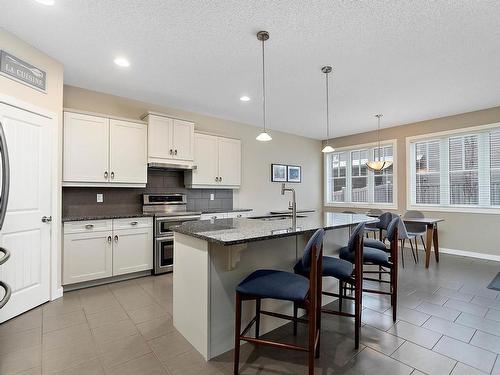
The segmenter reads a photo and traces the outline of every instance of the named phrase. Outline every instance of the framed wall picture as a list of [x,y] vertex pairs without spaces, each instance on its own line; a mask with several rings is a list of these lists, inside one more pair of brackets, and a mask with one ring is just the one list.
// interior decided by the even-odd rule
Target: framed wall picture
[[287,180],[287,167],[286,165],[276,164],[271,164],[271,181],[274,182],[286,182]]
[[299,166],[294,166],[288,165],[287,168],[287,182],[296,183],[300,183],[301,181],[301,167]]

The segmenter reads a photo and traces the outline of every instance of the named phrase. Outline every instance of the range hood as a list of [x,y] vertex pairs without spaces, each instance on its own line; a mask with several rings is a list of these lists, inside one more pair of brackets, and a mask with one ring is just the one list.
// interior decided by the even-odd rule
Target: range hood
[[169,170],[193,170],[197,169],[197,166],[192,164],[186,163],[187,164],[177,163],[169,163],[155,162],[152,162],[148,163],[148,168],[156,169]]

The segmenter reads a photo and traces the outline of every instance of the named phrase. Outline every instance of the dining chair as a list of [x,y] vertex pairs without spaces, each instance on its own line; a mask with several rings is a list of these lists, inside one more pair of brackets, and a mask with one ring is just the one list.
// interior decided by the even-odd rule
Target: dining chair
[[[263,269],[255,271],[245,278],[236,288],[235,323],[234,374],[238,374],[239,368],[240,346],[242,340],[258,345],[265,345],[277,348],[295,350],[308,352],[308,375],[314,375],[314,360],[319,357],[320,349],[321,307],[322,275],[323,245],[324,229],[318,229],[307,242],[302,259],[305,268],[309,269],[308,278],[295,273],[277,270]],[[269,316],[308,324],[308,342],[306,346],[302,346],[259,338],[260,318],[262,314]],[[294,311],[298,308],[305,309],[309,318],[305,319],[274,312],[261,310],[261,299],[273,299],[293,302]],[[256,312],[254,317],[241,332],[242,301],[256,300]],[[255,337],[246,335],[255,324]]]
[[[401,255],[402,267],[405,268],[404,259],[404,249],[406,240],[408,240],[411,248],[412,254],[415,264],[417,264],[418,260],[415,252],[416,250],[418,254],[418,245],[416,235],[409,233],[405,224],[403,220],[399,220],[398,225],[398,238],[400,242],[401,250]],[[415,249],[413,245],[412,240],[415,240]]]
[[[322,265],[322,277],[332,277],[338,280],[338,293],[334,293],[323,289],[322,294],[328,296],[338,298],[338,310],[333,310],[326,307],[320,310],[324,313],[354,318],[355,324],[355,349],[359,349],[359,341],[361,322],[362,290],[363,270],[362,254],[365,223],[359,223],[352,232],[348,241],[347,250],[353,257],[354,263],[331,256],[323,256]],[[304,266],[303,258],[295,264],[294,271],[302,276],[309,276],[310,270]],[[354,300],[354,313],[343,312],[343,299]],[[346,295],[347,285],[350,290],[354,290],[354,297]],[[294,322],[294,333],[296,333],[297,325],[296,319]],[[294,317],[297,317],[297,310],[295,307],[294,312]]]
[[[376,224],[366,224],[365,227],[365,233],[367,238],[369,238],[369,233],[373,233],[374,238],[376,239],[379,229]],[[379,216],[383,214],[383,211],[379,209],[369,209],[367,213],[368,216]]]
[[[384,242],[378,241],[379,248],[370,247],[364,244],[363,249],[363,265],[374,266],[379,266],[378,270],[370,270],[363,268],[363,274],[379,274],[379,279],[363,276],[363,281],[373,281],[381,283],[388,283],[390,287],[389,292],[379,289],[375,289],[363,288],[363,292],[386,295],[390,295],[391,299],[393,321],[396,321],[397,301],[398,271],[398,229],[401,218],[397,217],[393,218],[387,228],[387,239],[389,242],[389,248],[387,248]],[[348,247],[342,247],[339,254],[340,258],[351,262],[355,262],[353,254],[349,251]],[[389,280],[385,280],[381,277],[384,273],[389,275]]]
[[[424,239],[424,235],[426,235],[426,229],[427,229],[425,224],[413,223],[405,223],[408,233],[415,236],[420,238],[423,246],[424,252],[426,251],[426,245]],[[415,210],[408,210],[404,215],[402,219],[425,218],[423,212]],[[418,254],[418,250],[416,251],[417,257],[417,263],[419,259]]]

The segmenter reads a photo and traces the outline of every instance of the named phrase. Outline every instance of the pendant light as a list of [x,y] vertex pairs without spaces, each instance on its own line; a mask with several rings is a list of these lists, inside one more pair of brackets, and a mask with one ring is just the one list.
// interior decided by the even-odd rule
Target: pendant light
[[381,114],[376,114],[375,117],[377,118],[378,124],[377,130],[378,146],[379,160],[375,160],[369,161],[365,165],[371,170],[377,172],[379,172],[391,166],[392,165],[392,161],[386,161],[385,158],[385,152],[383,157],[381,158],[380,153],[381,155],[380,140],[380,120],[383,115]]
[[267,132],[266,123],[266,97],[265,74],[265,46],[264,48],[265,43],[269,38],[269,33],[266,31],[259,31],[257,34],[257,39],[262,42],[262,89],[263,119],[263,129],[261,133],[256,137],[256,140],[264,142],[271,141],[272,139],[271,135]]
[[329,144],[329,126],[330,128],[329,119],[329,75],[332,71],[332,67],[330,66],[325,66],[320,70],[325,74],[326,86],[326,130],[327,138],[325,147],[322,150],[323,153],[328,153],[333,152],[336,150],[331,146]]

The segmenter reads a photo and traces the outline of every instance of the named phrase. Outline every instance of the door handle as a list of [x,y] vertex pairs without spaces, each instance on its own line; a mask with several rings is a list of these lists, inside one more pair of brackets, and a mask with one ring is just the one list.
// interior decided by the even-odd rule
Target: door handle
[[11,296],[11,288],[7,283],[0,281],[0,288],[3,288],[5,291],[4,297],[0,301],[0,309],[4,307],[5,305],[9,300]]
[[52,216],[43,216],[41,219],[42,222],[45,223],[50,223],[52,220]]
[[105,171],[104,174],[104,178],[107,179],[108,179],[109,174],[108,171]]
[[2,228],[6,214],[8,201],[9,197],[10,181],[10,165],[8,151],[7,142],[5,134],[2,123],[0,121],[0,151],[2,167],[2,181],[0,201],[0,229]]
[[217,177],[215,177],[215,181],[218,182],[219,180],[219,178]]
[[107,241],[110,245],[112,241],[112,237],[110,236],[107,237]]
[[119,238],[118,235],[115,235],[114,238],[115,243],[117,243]]
[[133,227],[134,226],[138,225],[138,221],[133,221],[130,223]]
[[222,177],[220,175],[219,180],[219,182],[222,182]]
[[115,172],[111,172],[111,179],[114,179],[115,174],[113,173]]
[[95,226],[92,224],[86,224],[85,227],[87,229],[91,229]]
[[4,264],[10,257],[10,253],[7,249],[0,247],[0,253],[1,253],[5,254],[0,258],[0,265]]
[[170,156],[171,155],[173,154],[173,150],[171,148],[169,151]]
[[176,148],[174,153],[176,156],[178,152]]

